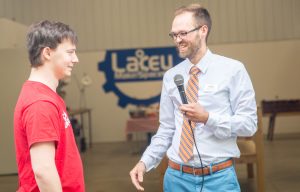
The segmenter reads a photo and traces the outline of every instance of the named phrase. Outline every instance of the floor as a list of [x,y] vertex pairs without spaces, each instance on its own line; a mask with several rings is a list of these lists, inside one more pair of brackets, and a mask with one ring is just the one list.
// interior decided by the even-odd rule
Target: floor
[[[85,170],[86,190],[88,192],[132,192],[136,191],[131,183],[129,175],[130,170],[140,158],[140,154],[136,152],[146,143],[142,142],[131,143],[121,142],[116,143],[98,143],[96,144],[82,155]],[[300,147],[300,134],[286,136],[276,137],[273,142],[265,141],[265,170],[266,192],[295,192],[299,191],[300,185],[300,151],[298,147]],[[146,192],[160,192],[159,175],[158,170],[153,170],[145,175],[143,186],[145,187]],[[255,179],[246,179],[246,167],[237,164],[237,172],[242,191],[251,192],[256,191],[255,186]],[[5,192],[16,191],[17,185],[17,175],[9,175],[7,176],[0,176],[0,192]]]

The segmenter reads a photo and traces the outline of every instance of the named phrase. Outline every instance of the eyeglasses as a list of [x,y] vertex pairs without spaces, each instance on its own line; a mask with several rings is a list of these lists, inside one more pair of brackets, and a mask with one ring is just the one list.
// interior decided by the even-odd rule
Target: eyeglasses
[[188,34],[195,31],[200,29],[203,25],[202,25],[200,26],[199,26],[189,31],[183,31],[178,33],[174,33],[174,32],[169,33],[169,36],[174,40],[176,40],[178,38],[182,39],[186,38],[187,34]]

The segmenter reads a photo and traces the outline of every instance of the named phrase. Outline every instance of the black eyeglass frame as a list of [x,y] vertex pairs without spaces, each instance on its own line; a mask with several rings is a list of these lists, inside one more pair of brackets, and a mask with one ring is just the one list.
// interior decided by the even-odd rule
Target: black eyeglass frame
[[174,40],[178,38],[182,39],[184,38],[190,33],[200,29],[203,25],[201,25],[189,31],[184,31],[177,33],[172,32],[167,35],[171,36],[169,37]]

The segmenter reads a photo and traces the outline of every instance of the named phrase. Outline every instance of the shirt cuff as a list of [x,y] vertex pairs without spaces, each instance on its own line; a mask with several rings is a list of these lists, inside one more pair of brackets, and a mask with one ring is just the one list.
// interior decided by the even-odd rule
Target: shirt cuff
[[209,116],[207,121],[205,125],[210,128],[210,130],[214,132],[217,128],[217,126],[219,119],[219,115],[215,114],[211,112],[209,112]]
[[146,168],[146,172],[148,172],[152,169],[155,167],[153,166],[154,165],[150,166],[151,164],[150,160],[151,161],[150,159],[145,157],[146,156],[141,156],[143,157],[139,160],[144,163]]
[[231,129],[231,127],[230,116],[214,114],[215,113],[209,113],[209,117],[207,122],[206,125],[208,128],[208,129],[212,131],[216,137],[220,139],[224,139],[228,138],[232,136]]

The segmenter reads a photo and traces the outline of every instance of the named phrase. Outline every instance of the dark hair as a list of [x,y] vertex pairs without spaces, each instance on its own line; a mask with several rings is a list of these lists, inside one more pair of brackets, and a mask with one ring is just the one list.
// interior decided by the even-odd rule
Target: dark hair
[[34,24],[29,27],[29,30],[27,34],[27,46],[29,57],[30,62],[32,67],[38,67],[42,65],[43,65],[43,61],[41,59],[41,53],[43,49],[43,48],[48,47],[52,49],[56,49],[59,44],[64,40],[70,40],[73,44],[77,44],[77,36],[75,32],[67,25],[63,23],[59,22],[51,22],[47,20],[45,20]]
[[203,5],[197,4],[191,4],[187,6],[183,6],[179,8],[175,11],[175,16],[179,15],[185,12],[189,12],[193,13],[193,15],[195,19],[195,21],[198,25],[198,26],[202,25],[206,25],[208,28],[208,33],[206,37],[206,42],[211,30],[212,23],[210,15],[207,9],[202,6]]

